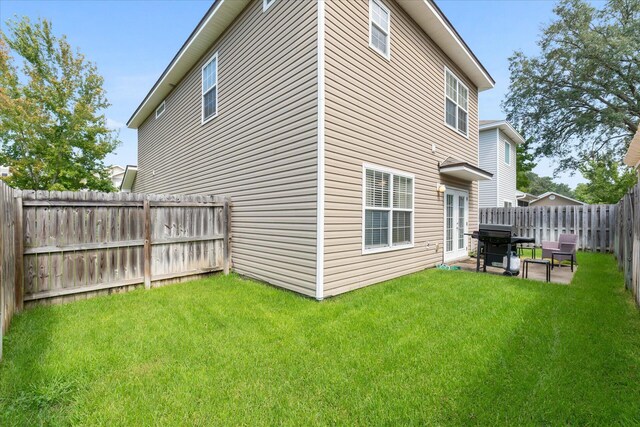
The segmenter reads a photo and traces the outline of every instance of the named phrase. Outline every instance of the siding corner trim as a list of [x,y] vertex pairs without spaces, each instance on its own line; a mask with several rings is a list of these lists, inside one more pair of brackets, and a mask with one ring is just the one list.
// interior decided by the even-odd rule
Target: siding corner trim
[[317,113],[317,197],[317,222],[316,226],[317,232],[316,245],[316,300],[322,300],[324,296],[324,218],[325,198],[324,189],[325,167],[324,150],[325,152],[325,4],[324,0],[317,0],[317,87],[318,93],[317,100],[318,104]]

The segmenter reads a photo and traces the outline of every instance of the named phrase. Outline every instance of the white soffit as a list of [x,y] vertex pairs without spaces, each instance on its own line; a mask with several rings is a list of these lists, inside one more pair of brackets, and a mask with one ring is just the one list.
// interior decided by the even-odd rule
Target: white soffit
[[471,80],[478,88],[479,91],[490,89],[494,87],[495,82],[483,66],[443,14],[431,0],[398,0],[398,3],[423,30],[451,59]]
[[475,181],[490,180],[493,175],[485,171],[465,165],[453,165],[451,166],[444,166],[440,168],[440,174],[446,175],[466,181]]
[[217,0],[176,55],[127,123],[128,127],[134,129],[138,128],[170,92],[213,45],[216,41],[248,4],[250,0]]

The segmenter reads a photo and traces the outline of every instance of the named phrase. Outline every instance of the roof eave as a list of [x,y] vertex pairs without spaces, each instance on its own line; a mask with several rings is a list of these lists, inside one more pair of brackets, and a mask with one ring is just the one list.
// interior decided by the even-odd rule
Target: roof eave
[[640,161],[640,126],[632,139],[627,152],[624,159],[624,163],[628,166],[634,168],[638,168]]
[[507,134],[512,140],[518,144],[522,144],[525,143],[525,139],[522,136],[507,120],[502,120],[484,124],[479,126],[480,131],[484,130],[488,130],[498,128]]
[[477,87],[481,91],[493,88],[495,84],[494,80],[435,3],[430,0],[398,0],[398,3],[423,30],[465,73]]
[[179,83],[186,74],[211,48],[216,41],[243,10],[250,0],[216,0],[157,81],[126,124],[128,128],[136,129],[146,120],[156,107],[171,91],[175,85]]

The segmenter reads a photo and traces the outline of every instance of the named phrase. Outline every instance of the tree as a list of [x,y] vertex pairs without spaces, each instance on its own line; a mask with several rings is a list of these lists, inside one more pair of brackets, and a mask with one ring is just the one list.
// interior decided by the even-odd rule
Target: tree
[[532,171],[536,164],[535,159],[535,155],[530,148],[530,139],[528,139],[522,144],[517,144],[516,149],[516,165],[517,169],[516,188],[521,191],[526,191],[529,185],[529,178],[527,173]]
[[[53,35],[51,25],[46,19],[32,24],[27,17],[19,21],[7,21],[9,35],[0,31],[0,163],[10,167],[11,175],[4,179],[12,186],[25,189],[64,190],[90,189],[104,191],[114,190],[104,163],[105,156],[113,151],[119,143],[117,135],[107,127],[105,115],[100,112],[110,105],[105,97],[103,81],[94,64],[86,60],[80,52],[74,52],[64,36],[58,38]],[[12,54],[19,56],[22,60],[17,64]]]
[[589,204],[616,204],[637,181],[636,173],[631,169],[621,165],[611,157],[606,157],[592,160],[580,167],[580,171],[584,177],[589,181],[585,184],[578,184],[575,192],[578,199]]
[[527,192],[534,195],[540,195],[547,192],[554,192],[568,197],[575,198],[575,193],[567,184],[561,183],[557,183],[550,177],[542,177],[533,172],[527,172],[526,174],[529,181],[529,185],[523,191]]
[[576,169],[581,163],[598,156],[611,156],[619,161],[625,153],[632,136],[636,132],[640,118],[640,56],[638,52],[640,44],[640,0],[610,0],[600,11],[584,0],[562,0],[555,8],[556,19],[543,30],[539,40],[540,55],[528,57],[523,52],[515,52],[510,59],[510,86],[503,105],[509,120],[525,133],[532,136],[532,144],[537,154],[557,158],[559,162],[558,171]]

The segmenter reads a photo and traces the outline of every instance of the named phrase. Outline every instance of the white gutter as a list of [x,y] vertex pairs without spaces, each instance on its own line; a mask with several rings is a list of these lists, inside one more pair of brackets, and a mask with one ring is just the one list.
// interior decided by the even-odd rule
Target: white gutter
[[325,4],[324,0],[318,0],[317,19],[317,83],[318,91],[317,98],[318,102],[317,115],[317,218],[316,226],[317,230],[316,243],[316,300],[322,300],[324,296],[324,212],[325,196],[324,192],[325,166],[325,160],[324,156],[325,152]]

